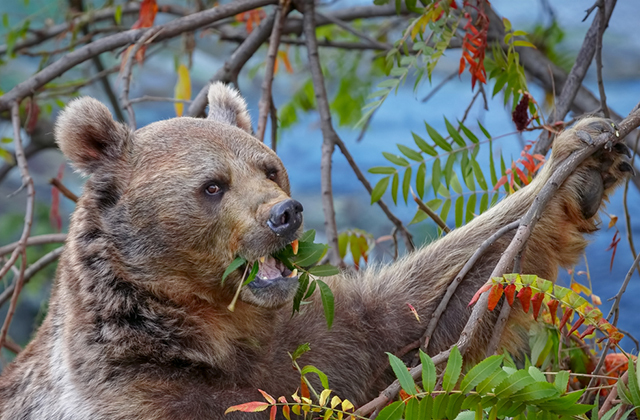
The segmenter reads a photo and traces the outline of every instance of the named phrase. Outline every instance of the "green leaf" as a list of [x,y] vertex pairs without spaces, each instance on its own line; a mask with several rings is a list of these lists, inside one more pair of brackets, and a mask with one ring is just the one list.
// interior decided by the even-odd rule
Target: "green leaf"
[[448,402],[446,410],[446,418],[449,419],[456,418],[461,408],[463,402],[466,397],[464,394],[457,393],[459,394],[454,394],[450,396]]
[[408,158],[415,161],[421,162],[424,160],[421,154],[421,153],[418,152],[406,146],[401,144],[397,144],[397,146],[401,153],[405,155]]
[[429,217],[426,213],[419,209],[418,209],[413,218],[408,224],[408,225],[412,225],[418,223],[419,223],[425,220]]
[[371,204],[374,204],[375,202],[379,201],[386,191],[389,183],[389,177],[385,177],[381,179],[380,179],[373,189],[371,195]]
[[634,406],[640,406],[640,392],[639,381],[634,362],[632,359],[629,359],[628,366],[628,387],[631,399]]
[[377,167],[373,167],[368,170],[369,173],[376,174],[386,174],[391,175],[397,172],[396,168],[391,167],[379,166]]
[[400,166],[405,166],[403,167],[409,166],[409,162],[405,159],[397,155],[392,154],[387,152],[382,152],[383,156],[388,160],[393,163]]
[[12,143],[13,141],[13,139],[8,137],[2,137],[4,138],[0,138],[0,143],[7,144]]
[[411,181],[412,173],[412,169],[411,167],[407,167],[403,179],[403,197],[406,205],[408,201],[408,197]]
[[313,228],[304,232],[303,233],[299,239],[299,243],[306,242],[314,242],[315,238],[316,232]]
[[466,146],[466,143],[462,137],[457,131],[454,126],[450,123],[446,117],[445,118],[445,124],[448,132],[451,137],[459,146],[464,147]]
[[445,181],[447,186],[447,189],[450,185],[451,179],[453,175],[453,167],[455,163],[456,159],[456,158],[455,154],[450,154],[445,165],[444,174]]
[[446,411],[448,403],[449,398],[449,394],[441,394],[435,397],[433,408],[433,418],[438,419],[444,419],[446,415]]
[[241,257],[236,257],[232,262],[225,270],[222,277],[221,283],[224,284],[224,282],[226,278],[230,273],[234,271],[247,262],[247,260]]
[[397,205],[397,201],[399,182],[399,177],[398,173],[397,173],[393,175],[391,189],[391,193],[394,204]]
[[430,356],[429,356],[420,349],[419,353],[422,366],[422,379],[424,391],[428,393],[432,393],[435,387],[436,381],[436,369],[435,365]]
[[456,345],[451,350],[443,378],[443,388],[446,392],[450,392],[455,386],[460,376],[461,372],[463,359]]
[[307,267],[312,265],[318,262],[322,257],[325,253],[328,248],[328,246],[324,244],[318,244],[310,242],[299,242],[298,254],[294,257],[292,259],[295,263],[302,267]]
[[6,162],[11,165],[15,165],[15,160],[12,154],[6,150],[2,148],[0,148],[0,158],[1,158]]
[[310,274],[321,277],[332,276],[340,273],[338,268],[332,265],[328,264],[311,267],[308,271]]
[[535,381],[526,370],[520,370],[511,375],[496,387],[495,392],[496,397],[503,399],[509,397],[518,391],[531,384],[535,383]]
[[530,42],[523,40],[515,40],[513,44],[514,46],[527,47],[536,48],[535,45]]
[[472,411],[465,411],[461,412],[456,416],[454,420],[474,420],[476,417],[476,412]]
[[[509,397],[513,401],[521,401],[529,403],[529,402],[543,400],[559,396],[561,394],[554,385],[547,382],[535,382],[535,379],[534,382],[526,386]],[[529,376],[532,380],[534,379]],[[525,370],[524,372],[528,374]]]
[[462,226],[463,222],[464,204],[464,198],[463,196],[459,196],[456,200],[455,205],[455,223],[456,227],[458,227]]
[[122,9],[122,5],[117,5],[115,9],[114,16],[114,18],[116,25],[121,25]]
[[293,361],[297,360],[300,356],[307,352],[311,349],[309,343],[304,343],[300,345],[296,348],[296,349],[291,356],[292,361]]
[[434,192],[435,195],[437,196],[438,191],[440,186],[440,182],[442,174],[441,167],[441,162],[439,158],[438,158],[434,161],[432,169],[432,185]]
[[452,190],[457,194],[462,194],[462,187],[460,183],[457,175],[455,171],[451,173],[450,181],[450,185]]
[[485,212],[487,210],[488,206],[488,198],[489,194],[488,193],[484,193],[481,198],[480,203],[479,210],[479,214],[481,214]]
[[387,352],[386,354],[388,355],[390,364],[402,388],[407,394],[412,395],[416,395],[416,388],[415,383],[405,364],[397,357],[391,353]]
[[445,200],[440,213],[440,218],[444,221],[446,221],[448,217],[449,211],[451,207],[451,199],[446,199],[448,200]]
[[423,139],[421,137],[416,134],[412,132],[413,137],[416,144],[420,150],[427,154],[431,156],[437,156],[437,151]]
[[418,398],[410,398],[406,403],[405,413],[404,420],[424,420],[424,418],[420,416],[420,402]]
[[258,261],[255,261],[250,272],[248,276],[243,282],[243,286],[248,284],[252,282],[255,278],[257,274],[259,269],[259,265]]
[[475,216],[476,196],[477,195],[474,194],[470,195],[467,203],[467,207],[465,219],[465,223],[469,223]]
[[556,374],[556,376],[554,382],[554,386],[563,394],[567,391],[568,381],[569,383],[570,373],[567,371],[561,371]]
[[484,395],[494,389],[494,388],[508,377],[507,373],[500,369],[493,373],[489,377],[482,381],[476,386],[476,390],[480,395]]
[[485,178],[479,165],[477,161],[475,159],[471,161],[473,172],[477,180],[480,187],[481,188],[486,191],[488,188]]
[[420,199],[423,199],[424,195],[424,191],[426,171],[426,166],[424,162],[419,165],[416,176],[416,190]]
[[396,401],[385,407],[381,410],[377,417],[378,420],[400,420],[403,415],[405,406],[402,401]]
[[331,290],[327,284],[320,280],[316,280],[321,294],[321,298],[323,306],[328,329],[330,329],[332,325],[334,317],[334,298],[333,294]]
[[317,368],[313,366],[309,365],[305,366],[301,369],[301,375],[305,375],[309,373],[316,373],[318,376],[324,389],[328,389],[329,388],[329,384],[328,380],[327,375]]
[[494,355],[484,360],[472,368],[465,376],[460,385],[460,389],[463,394],[466,394],[482,381],[486,379],[499,369],[503,359],[503,355]]
[[467,137],[472,143],[477,144],[479,143],[479,140],[475,134],[463,124],[464,123],[458,122],[460,127]]
[[617,383],[617,387],[618,395],[623,403],[630,405],[633,405],[632,399],[628,388],[627,387],[624,383],[624,382],[619,380]]
[[450,152],[453,150],[452,148],[444,138],[432,127],[427,123],[425,121],[425,125],[428,133],[430,137],[436,144],[439,147],[445,151]]
[[7,30],[10,27],[9,22],[9,18],[8,13],[3,13],[2,19],[3,25]]
[[419,419],[421,420],[426,419],[430,419],[433,417],[432,414],[434,399],[430,396],[426,396],[420,401],[419,410]]

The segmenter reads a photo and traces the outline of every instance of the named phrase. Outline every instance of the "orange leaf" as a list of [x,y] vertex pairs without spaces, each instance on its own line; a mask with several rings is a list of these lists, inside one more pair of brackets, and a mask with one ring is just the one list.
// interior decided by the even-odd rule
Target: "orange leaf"
[[494,284],[489,292],[489,296],[487,308],[491,311],[493,311],[500,299],[504,291],[504,290],[501,284]]
[[520,301],[524,311],[525,311],[526,314],[529,310],[530,305],[531,301],[532,289],[528,286],[526,286],[521,289],[517,296]]
[[310,398],[310,393],[307,385],[303,378],[301,378],[301,396],[304,398]]
[[513,306],[516,288],[515,284],[508,284],[504,289],[505,296],[510,306]]
[[461,57],[460,62],[458,74],[460,75],[464,72],[465,66],[465,62],[464,57]]
[[505,175],[501,177],[496,183],[493,190],[496,191],[507,182],[508,179],[506,175]]
[[285,51],[278,51],[278,59],[282,61],[284,65],[287,72],[288,73],[293,73],[293,69],[290,62],[288,57],[288,53]]
[[573,309],[569,308],[565,310],[565,311],[559,325],[559,330],[562,330],[570,318],[573,312]]
[[535,320],[537,320],[541,306],[544,297],[544,293],[536,293],[531,300],[532,305],[533,309],[533,315]]
[[229,407],[225,412],[225,414],[236,411],[247,412],[260,412],[265,410],[271,405],[267,404],[269,403],[253,401],[255,402],[250,402],[237,405]]
[[516,167],[515,170],[523,184],[523,185],[527,185],[529,182],[529,181],[524,173],[520,168]]
[[273,405],[270,411],[270,420],[276,420],[277,408],[277,406],[275,405]]
[[559,302],[560,301],[553,299],[555,300],[551,300],[548,304],[549,311],[552,319],[552,324],[554,324],[555,326],[556,321],[556,317],[557,309]]
[[490,289],[492,285],[490,284],[485,284],[477,291],[470,302],[468,306],[470,306],[476,303],[482,293],[483,293]]
[[290,413],[290,409],[288,405],[286,405],[287,403],[286,397],[282,396],[278,398],[279,403],[280,402],[283,403],[282,410],[282,412],[284,416],[287,420],[291,420]]
[[140,6],[139,18],[132,27],[132,29],[147,28],[153,26],[154,21],[158,10],[156,0],[143,0]]

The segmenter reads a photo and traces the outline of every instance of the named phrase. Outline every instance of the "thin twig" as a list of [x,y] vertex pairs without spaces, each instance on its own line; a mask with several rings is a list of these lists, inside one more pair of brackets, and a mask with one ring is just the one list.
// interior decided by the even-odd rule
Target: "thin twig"
[[[23,285],[28,283],[29,280],[38,272],[51,263],[58,259],[64,250],[64,245],[46,254],[26,269],[23,276]],[[15,289],[15,282],[9,285],[0,295],[0,307],[12,296]]]
[[120,97],[123,109],[127,110],[128,116],[128,124],[134,131],[136,127],[135,113],[129,99],[129,94],[133,65],[136,60],[136,56],[139,50],[147,44],[151,42],[161,31],[160,27],[152,27],[145,32],[135,44],[133,47],[128,49],[125,59],[125,63],[122,75],[123,86]]
[[318,110],[320,117],[323,139],[321,161],[321,191],[325,222],[325,230],[329,247],[328,254],[331,264],[340,266],[344,264],[338,252],[338,238],[332,189],[332,157],[336,142],[337,134],[332,126],[331,115],[321,65],[319,60],[316,33],[314,10],[315,6],[313,0],[301,0],[303,15],[303,27],[307,46],[308,56]]
[[386,50],[393,48],[391,44],[381,42],[372,37],[367,34],[352,27],[352,26],[336,17],[329,14],[324,14],[316,11],[316,15],[320,18],[326,19],[350,33],[360,38],[369,42],[373,46],[379,49]]
[[[67,234],[61,233],[55,234],[48,234],[30,237],[27,239],[26,246],[33,246],[56,243],[61,243],[66,241]],[[14,250],[20,245],[20,241],[18,241],[13,243],[0,247],[0,257],[1,257]]]
[[172,98],[168,97],[161,97],[145,95],[144,96],[128,100],[130,104],[134,104],[146,102],[164,102],[181,103],[189,105],[192,101],[188,100]]
[[417,204],[420,210],[421,210],[434,220],[434,221],[445,233],[449,233],[452,231],[441,218],[434,212],[424,203],[418,198],[412,190],[411,193],[414,200]]
[[598,8],[598,14],[599,18],[597,42],[596,46],[595,55],[598,85],[600,97],[601,111],[606,118],[610,117],[609,109],[608,109],[606,101],[606,95],[603,82],[602,73],[602,69],[603,65],[602,60],[602,51],[603,37],[607,24],[605,20],[605,9],[604,0],[598,0],[597,4]]
[[431,99],[440,89],[457,75],[458,75],[458,70],[456,70],[456,71],[452,73],[445,78],[433,88],[431,90],[420,102],[424,103]]
[[271,122],[271,147],[274,152],[277,152],[277,141],[278,125],[277,110],[272,99],[271,104],[270,118]]
[[458,287],[475,264],[494,243],[503,236],[512,230],[517,228],[520,223],[519,219],[501,228],[484,241],[478,248],[449,285],[445,294],[436,309],[431,316],[429,323],[421,341],[423,342],[422,349],[426,352],[432,335],[451,298]]
[[21,255],[21,261],[20,270],[17,277],[14,277],[14,283],[15,287],[11,299],[10,307],[8,311],[4,322],[0,331],[0,348],[4,346],[8,329],[14,314],[19,294],[22,288],[26,266],[26,246],[30,233],[33,220],[33,214],[35,198],[35,190],[33,181],[29,173],[27,161],[25,157],[20,134],[19,102],[14,102],[11,107],[11,117],[14,133],[14,141],[16,158],[21,174],[23,186],[27,187],[27,201],[24,220],[24,228],[18,245],[12,253],[12,255],[0,271],[0,278],[4,277],[7,271],[13,266],[19,255]]
[[256,136],[260,141],[264,142],[264,137],[269,113],[271,109],[271,105],[273,101],[272,94],[272,87],[280,42],[280,39],[285,20],[289,10],[291,0],[280,0],[276,12],[275,22],[269,40],[269,44],[266,63],[265,74],[262,85],[262,94],[258,105],[259,113]]
[[78,199],[79,199],[77,195],[76,195],[67,188],[60,180],[56,178],[52,178],[51,180],[50,178],[50,184],[54,186],[56,188],[67,198],[75,203],[77,203]]

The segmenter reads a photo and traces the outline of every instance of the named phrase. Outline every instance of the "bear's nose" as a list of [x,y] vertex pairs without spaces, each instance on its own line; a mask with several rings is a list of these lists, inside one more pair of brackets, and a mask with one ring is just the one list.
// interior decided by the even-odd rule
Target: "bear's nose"
[[270,212],[270,216],[267,222],[270,229],[278,236],[289,236],[295,233],[302,223],[302,216],[303,206],[297,201],[292,199],[288,199],[274,205]]

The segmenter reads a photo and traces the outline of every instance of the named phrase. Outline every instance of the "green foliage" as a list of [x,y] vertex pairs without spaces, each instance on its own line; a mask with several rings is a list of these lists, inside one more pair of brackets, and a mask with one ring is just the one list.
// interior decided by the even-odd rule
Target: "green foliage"
[[[477,159],[481,143],[488,142],[492,153],[492,141],[490,136],[482,126],[481,129],[488,139],[480,141],[477,135],[460,121],[456,127],[447,119],[443,118],[449,136],[444,136],[425,121],[425,128],[431,142],[412,132],[415,148],[397,143],[399,154],[383,152],[383,156],[394,166],[380,166],[369,169],[370,173],[384,175],[374,186],[371,196],[371,204],[379,201],[391,186],[392,199],[396,205],[399,193],[407,204],[411,190],[416,191],[417,197],[422,201],[430,189],[436,197],[425,205],[435,212],[440,212],[440,218],[446,221],[452,205],[455,213],[455,223],[457,227],[470,220],[477,214],[481,214],[497,201],[498,195],[488,183],[487,178],[491,179],[492,183],[497,182],[497,170],[492,155],[489,162],[489,174],[485,176]],[[419,208],[410,224],[417,223],[428,218],[427,214]],[[462,182],[468,191],[464,193]],[[460,173],[454,170],[458,165]]]

